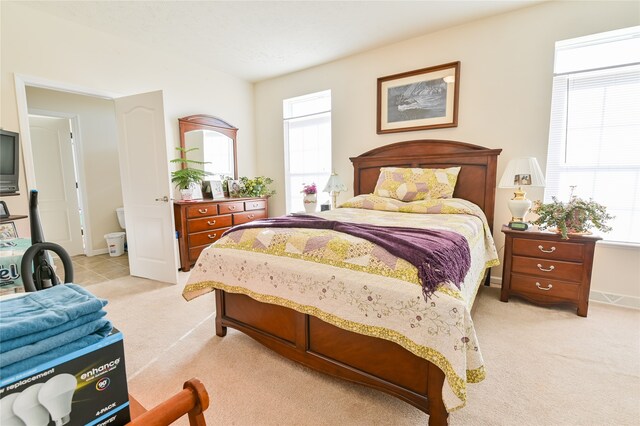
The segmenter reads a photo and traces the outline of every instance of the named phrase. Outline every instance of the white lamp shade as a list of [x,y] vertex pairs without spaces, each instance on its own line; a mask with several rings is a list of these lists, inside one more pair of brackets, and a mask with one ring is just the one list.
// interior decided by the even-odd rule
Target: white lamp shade
[[336,173],[332,173],[328,181],[323,190],[323,192],[343,192],[347,190],[345,185]]
[[524,157],[510,160],[505,170],[499,183],[499,188],[515,188],[523,186],[541,187],[545,186],[545,180],[536,158],[532,157]]

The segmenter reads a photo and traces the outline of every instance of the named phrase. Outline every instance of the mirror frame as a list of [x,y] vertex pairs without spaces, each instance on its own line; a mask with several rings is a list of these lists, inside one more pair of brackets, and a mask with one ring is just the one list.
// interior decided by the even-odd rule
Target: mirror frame
[[[236,140],[238,129],[232,125],[221,119],[210,115],[199,114],[185,117],[178,119],[179,123],[180,143],[181,148],[185,149],[185,133],[196,130],[210,130],[218,132],[228,137],[233,140],[234,172],[234,179],[238,180],[237,153],[237,142]],[[180,157],[185,158],[184,152],[182,152]],[[187,167],[183,163],[182,168]]]

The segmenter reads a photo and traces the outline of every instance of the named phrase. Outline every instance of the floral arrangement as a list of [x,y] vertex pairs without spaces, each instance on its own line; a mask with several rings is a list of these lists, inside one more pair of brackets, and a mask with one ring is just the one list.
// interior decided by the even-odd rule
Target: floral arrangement
[[268,177],[259,176],[252,179],[245,177],[240,177],[239,179],[244,187],[240,195],[244,197],[268,197],[273,195],[277,192],[274,190],[272,190],[267,186],[273,183],[272,179]]
[[307,185],[303,183],[303,190],[300,192],[303,193],[306,195],[316,194],[317,192],[317,188],[315,183],[310,184],[312,185]]
[[561,235],[563,239],[568,239],[568,233],[587,233],[591,228],[595,228],[603,232],[609,232],[612,228],[606,225],[606,222],[614,218],[606,212],[606,207],[597,203],[591,199],[585,200],[573,195],[573,191],[576,187],[572,187],[569,202],[565,203],[558,201],[556,197],[552,197],[552,202],[545,204],[538,200],[534,202],[534,206],[532,212],[540,216],[532,223],[539,226],[543,230],[551,227],[555,227]]

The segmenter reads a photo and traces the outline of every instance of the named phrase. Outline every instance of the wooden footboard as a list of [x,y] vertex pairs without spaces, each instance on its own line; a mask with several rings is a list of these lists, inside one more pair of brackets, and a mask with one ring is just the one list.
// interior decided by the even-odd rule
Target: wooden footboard
[[442,400],[442,390],[445,377],[443,372],[432,363],[413,354],[393,342],[358,334],[338,328],[307,314],[303,314],[288,308],[259,302],[247,296],[216,290],[216,334],[221,337],[226,335],[226,327],[232,327],[246,334],[285,357],[322,372],[383,391],[411,404],[429,415],[429,425],[448,425],[448,416]]

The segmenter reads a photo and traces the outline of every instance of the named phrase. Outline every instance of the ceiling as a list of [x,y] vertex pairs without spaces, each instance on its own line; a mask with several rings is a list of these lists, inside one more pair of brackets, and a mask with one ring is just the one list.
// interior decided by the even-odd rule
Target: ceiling
[[263,80],[335,60],[392,43],[474,20],[530,6],[545,0],[464,1],[460,0],[438,1],[327,1],[157,1],[29,1],[20,3],[68,20],[174,55],[183,55],[199,63],[252,82]]

